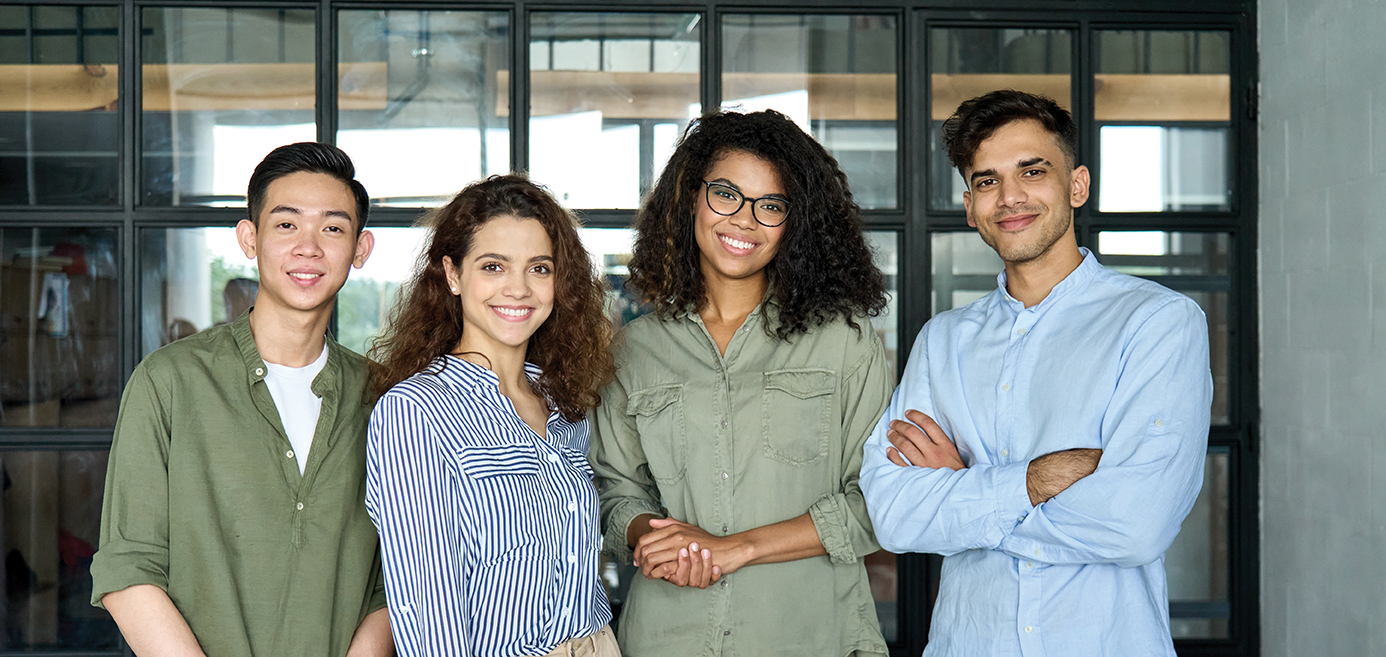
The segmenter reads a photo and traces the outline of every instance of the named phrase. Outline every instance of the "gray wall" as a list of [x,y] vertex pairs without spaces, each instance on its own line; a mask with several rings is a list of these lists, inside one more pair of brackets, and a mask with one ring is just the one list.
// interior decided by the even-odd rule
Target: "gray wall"
[[1262,94],[1260,132],[1260,260],[1263,436],[1262,463],[1262,564],[1263,654],[1267,656],[1386,656],[1386,454],[1376,454],[1386,422],[1386,41],[1386,4],[1356,0],[1262,0],[1259,9]]

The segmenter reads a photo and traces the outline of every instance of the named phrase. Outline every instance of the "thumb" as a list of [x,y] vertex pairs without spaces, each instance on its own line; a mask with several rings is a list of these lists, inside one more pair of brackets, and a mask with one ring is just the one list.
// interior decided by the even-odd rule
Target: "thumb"
[[677,523],[677,520],[670,518],[656,518],[649,521],[650,527],[658,529],[668,527]]

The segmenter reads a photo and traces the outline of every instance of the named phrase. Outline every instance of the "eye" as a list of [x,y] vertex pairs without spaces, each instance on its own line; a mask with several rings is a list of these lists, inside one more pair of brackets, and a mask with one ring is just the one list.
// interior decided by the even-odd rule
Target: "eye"
[[974,188],[985,188],[992,185],[997,181],[993,178],[985,178],[979,180],[974,183]]
[[772,213],[781,214],[785,213],[787,209],[786,203],[777,199],[770,198],[761,200],[758,206],[761,209]]
[[1023,177],[1034,178],[1042,175],[1046,172],[1042,169],[1029,169],[1022,174]]
[[536,264],[531,268],[531,272],[536,274],[543,275],[547,275],[552,273],[552,270],[550,266],[545,264]]
[[503,271],[500,263],[496,262],[488,262],[481,265],[481,270],[489,272],[499,272]]
[[277,223],[275,227],[279,229],[292,229],[295,225],[291,222],[286,221]]
[[342,233],[344,232],[342,228],[337,226],[329,226],[325,228],[326,231],[336,233]]
[[741,196],[729,188],[717,186],[719,187],[713,187],[713,193],[720,198],[731,201],[737,201]]

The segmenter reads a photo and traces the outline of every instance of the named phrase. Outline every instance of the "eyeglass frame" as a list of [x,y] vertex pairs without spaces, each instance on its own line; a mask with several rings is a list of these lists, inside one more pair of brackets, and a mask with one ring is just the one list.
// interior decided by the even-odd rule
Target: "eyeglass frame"
[[[749,197],[735,187],[723,182],[703,180],[702,183],[705,187],[704,199],[705,203],[711,211],[720,216],[734,216],[744,207],[747,202],[751,202],[752,216],[755,221],[762,226],[769,228],[781,227],[787,220],[793,205],[781,195],[766,195],[759,197]],[[769,224],[759,219],[755,209],[755,203],[761,200],[775,200],[783,203],[786,207],[784,218],[776,224]],[[728,189],[741,198],[741,202],[736,209],[731,212],[725,213],[714,208],[710,198],[711,189],[713,185]]]

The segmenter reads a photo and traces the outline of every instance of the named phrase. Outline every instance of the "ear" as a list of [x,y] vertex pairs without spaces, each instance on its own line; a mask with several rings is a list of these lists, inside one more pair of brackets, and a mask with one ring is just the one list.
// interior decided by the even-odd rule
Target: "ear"
[[970,191],[964,191],[963,196],[963,202],[968,226],[976,228],[976,223],[973,218],[971,210],[971,195]]
[[247,219],[242,219],[237,224],[235,230],[238,244],[246,257],[252,259],[256,258],[256,241],[257,229],[254,223]]
[[1077,208],[1081,206],[1088,200],[1090,193],[1090,173],[1086,166],[1080,165],[1073,170],[1072,174],[1070,203],[1072,208]]
[[[460,275],[450,256],[443,256],[442,260],[447,284],[450,290],[459,290],[460,286]],[[456,295],[460,296],[460,292],[452,292]]]
[[361,233],[357,238],[355,252],[352,264],[355,268],[359,269],[364,266],[373,249],[374,243],[374,236],[370,231],[366,230]]

